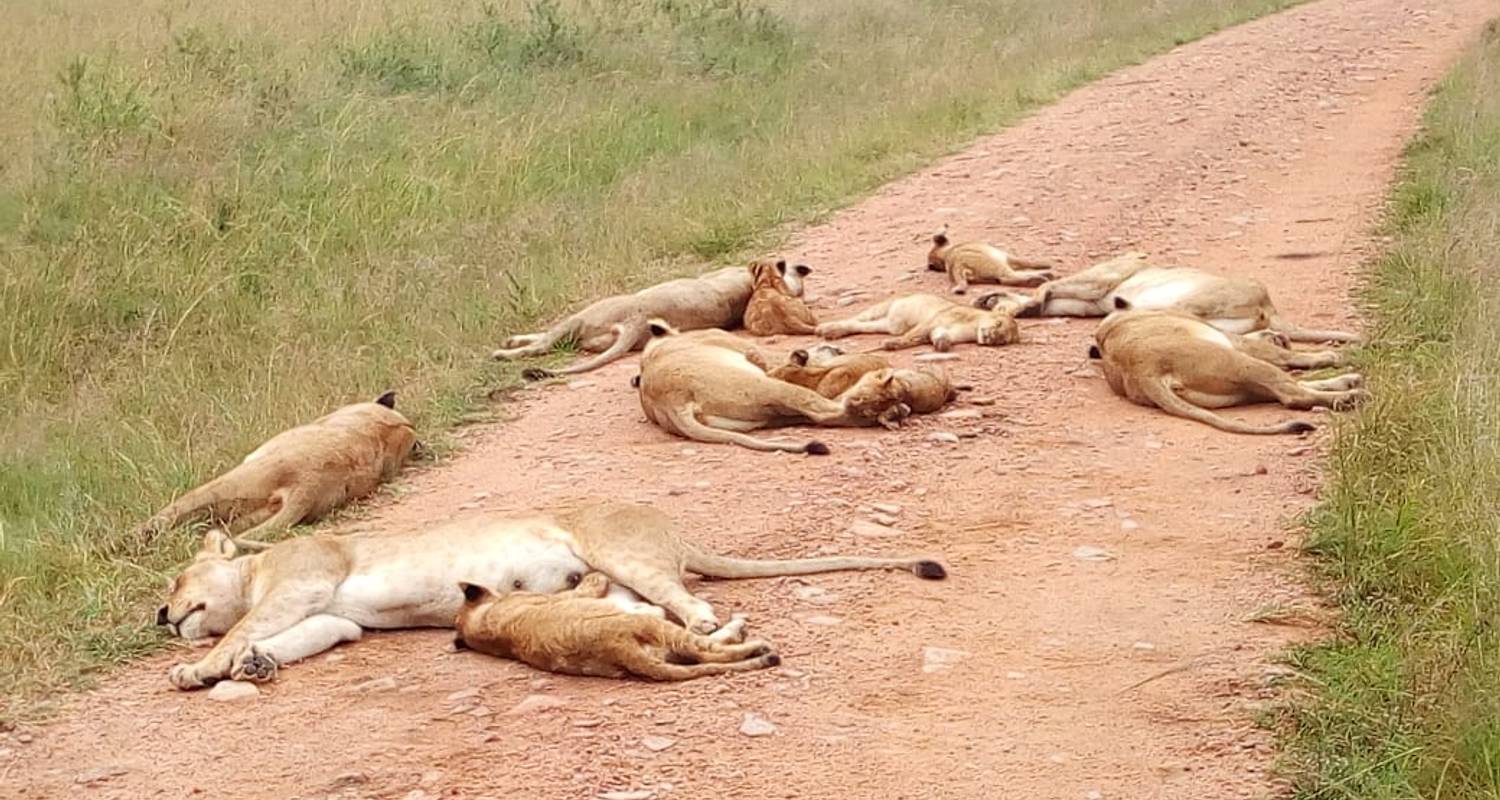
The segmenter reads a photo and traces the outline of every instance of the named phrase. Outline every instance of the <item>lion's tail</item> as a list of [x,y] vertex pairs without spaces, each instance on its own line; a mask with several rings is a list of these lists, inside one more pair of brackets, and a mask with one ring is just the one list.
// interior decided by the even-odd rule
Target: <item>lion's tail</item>
[[762,560],[728,557],[710,553],[690,546],[685,565],[688,570],[703,576],[721,578],[744,578],[801,575],[835,571],[884,569],[907,571],[925,579],[938,580],[946,577],[947,571],[938,561],[927,559],[842,556],[775,560]]

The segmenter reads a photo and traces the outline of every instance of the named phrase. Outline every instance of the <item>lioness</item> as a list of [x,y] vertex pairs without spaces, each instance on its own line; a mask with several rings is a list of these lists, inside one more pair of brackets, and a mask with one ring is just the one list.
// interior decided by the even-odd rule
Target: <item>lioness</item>
[[223,636],[197,663],[173,665],[168,678],[179,689],[199,688],[225,678],[267,681],[279,667],[360,637],[365,629],[452,626],[464,598],[457,585],[465,581],[506,591],[554,592],[572,586],[590,569],[606,573],[620,588],[611,593],[623,609],[639,610],[635,592],[671,613],[693,631],[708,634],[720,626],[711,606],[688,592],[681,582],[684,571],[718,578],[747,578],[859,569],[896,569],[934,580],[946,577],[946,570],[936,561],[908,558],[829,557],[766,561],[717,556],[678,538],[667,515],[651,507],[606,501],[574,503],[550,515],[515,518],[481,515],[406,534],[317,535],[287,540],[238,559],[235,542],[218,530],[208,531],[195,561],[171,582],[166,603],[157,611],[156,622],[186,639]]
[[234,535],[259,535],[289,528],[301,522],[315,519],[347,502],[369,494],[397,473],[416,445],[412,424],[394,408],[395,392],[387,392],[374,401],[345,406],[308,424],[282,432],[260,446],[229,471],[182,495],[150,518],[141,528],[143,533],[156,534],[193,519],[205,517]]
[[1037,286],[1055,277],[1048,262],[1026,260],[983,242],[951,243],[946,228],[933,236],[927,264],[929,270],[947,273],[952,292],[957,295],[966,293],[970,283],[990,283],[1028,287]]
[[877,333],[893,334],[897,336],[882,343],[883,349],[892,350],[917,346],[930,342],[937,351],[949,351],[954,344],[972,342],[985,346],[998,346],[1020,341],[1019,328],[1015,320],[1015,307],[998,302],[992,309],[982,309],[957,304],[937,295],[917,293],[897,297],[881,302],[850,319],[822,323],[817,328],[818,335],[832,339],[854,334]]
[[660,321],[652,322],[653,337],[642,356],[638,395],[647,418],[666,431],[697,441],[737,444],[755,450],[828,454],[828,446],[820,441],[794,442],[766,440],[749,435],[746,431],[806,422],[826,426],[855,426],[871,424],[871,420],[850,415],[842,402],[831,400],[810,390],[769,376],[765,359],[750,341],[721,330],[677,332]]
[[758,264],[773,263],[792,296],[801,297],[804,279],[812,270],[803,264],[790,268],[785,260],[753,262],[749,268],[730,267],[697,277],[672,280],[629,294],[609,297],[597,301],[541,333],[512,336],[491,354],[495,360],[509,360],[546,354],[560,341],[572,339],[582,351],[598,354],[558,370],[528,369],[522,375],[530,380],[597,369],[643,347],[649,337],[648,322],[654,318],[664,319],[677,329],[730,328],[740,325],[752,292],[752,272]]
[[816,327],[816,320],[810,310],[800,297],[791,292],[777,266],[768,262],[757,262],[751,269],[753,288],[743,318],[746,331],[755,336],[768,336],[780,334],[812,334]]
[[696,634],[661,618],[624,612],[605,597],[610,585],[606,575],[594,571],[583,578],[576,588],[551,595],[525,591],[500,595],[472,583],[459,584],[465,600],[456,620],[455,647],[521,661],[535,668],[566,674],[614,678],[637,677],[661,681],[685,680],[711,675],[773,667],[780,663],[780,657],[762,640],[745,641],[745,618],[740,615],[711,635]]
[[1151,406],[1231,432],[1250,434],[1300,433],[1314,429],[1311,424],[1297,420],[1262,427],[1221,417],[1206,409],[1273,401],[1297,410],[1321,406],[1344,409],[1364,399],[1360,375],[1352,373],[1324,380],[1296,381],[1264,355],[1274,355],[1278,346],[1262,337],[1246,337],[1222,331],[1193,316],[1172,312],[1128,311],[1112,314],[1099,325],[1089,356],[1097,358],[1113,392],[1139,404]]
[[[1066,316],[1101,317],[1118,310],[1151,310],[1176,311],[1193,315],[1225,333],[1245,334],[1260,330],[1278,331],[1295,342],[1359,342],[1360,336],[1338,331],[1304,329],[1279,315],[1264,285],[1252,279],[1221,276],[1188,267],[1150,267],[1146,253],[1129,252],[1104,261],[1080,272],[1042,285],[1034,299],[1024,300],[1018,316]],[[1013,303],[1018,299],[1014,293],[995,292],[976,299],[975,306],[988,309],[998,302]]]

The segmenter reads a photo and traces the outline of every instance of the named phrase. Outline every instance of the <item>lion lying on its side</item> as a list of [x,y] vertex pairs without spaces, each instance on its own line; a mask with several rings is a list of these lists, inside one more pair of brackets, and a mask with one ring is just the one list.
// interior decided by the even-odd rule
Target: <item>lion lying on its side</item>
[[280,542],[256,554],[238,557],[235,542],[217,530],[208,533],[194,562],[172,581],[166,603],[157,610],[156,622],[188,640],[220,635],[219,641],[198,662],[175,664],[168,677],[180,690],[201,687],[223,679],[269,680],[279,667],[360,637],[366,629],[452,626],[464,599],[457,584],[468,582],[504,591],[554,592],[575,586],[588,570],[603,572],[617,585],[609,596],[624,610],[660,613],[639,602],[638,596],[666,610],[694,632],[708,634],[720,627],[713,608],[683,587],[684,571],[717,578],[749,578],[861,569],[901,569],[927,579],[943,579],[947,572],[938,562],[924,559],[839,556],[782,560],[757,560],[719,556],[679,538],[666,514],[650,507],[611,501],[589,501],[546,515],[514,518],[483,514],[410,534],[313,535]]
[[347,502],[368,495],[398,472],[416,445],[412,424],[394,408],[394,392],[389,392],[374,401],[345,406],[313,422],[280,433],[246,456],[240,465],[186,493],[156,513],[142,527],[143,532],[157,534],[199,517],[224,527],[232,535],[258,535],[283,530],[326,514]]
[[713,634],[701,635],[653,615],[626,613],[604,597],[609,590],[609,579],[596,571],[585,576],[576,588],[553,594],[517,591],[500,596],[484,587],[468,583],[459,584],[465,600],[456,622],[455,647],[521,661],[538,669],[574,675],[617,678],[638,677],[664,682],[777,666],[781,659],[765,641],[745,640],[745,617],[737,616]]

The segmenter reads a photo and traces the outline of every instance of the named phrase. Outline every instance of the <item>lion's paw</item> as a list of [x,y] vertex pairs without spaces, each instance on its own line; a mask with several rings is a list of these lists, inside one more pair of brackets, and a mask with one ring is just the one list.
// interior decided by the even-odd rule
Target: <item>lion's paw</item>
[[253,645],[245,651],[236,661],[231,670],[231,678],[235,680],[248,681],[260,683],[272,680],[276,675],[279,665],[273,657]]

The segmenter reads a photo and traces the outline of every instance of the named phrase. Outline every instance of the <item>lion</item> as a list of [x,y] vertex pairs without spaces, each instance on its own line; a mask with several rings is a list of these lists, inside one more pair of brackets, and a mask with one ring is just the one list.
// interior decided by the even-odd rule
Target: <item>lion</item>
[[928,255],[927,268],[932,271],[946,272],[953,294],[966,294],[970,283],[988,283],[1027,287],[1039,286],[1054,277],[1051,262],[1027,260],[983,242],[951,243],[946,227],[932,237],[932,246]]
[[284,530],[302,522],[314,520],[343,505],[372,493],[379,485],[395,476],[417,445],[412,424],[395,409],[395,392],[388,392],[373,401],[347,405],[312,422],[278,434],[245,457],[238,466],[177,498],[142,525],[141,532],[154,535],[202,517],[238,536],[256,536]]
[[[1171,414],[1202,422],[1224,431],[1247,434],[1303,433],[1315,429],[1310,423],[1295,420],[1263,427],[1222,417],[1208,410],[1275,400],[1288,408],[1303,410],[1321,406],[1338,410],[1348,408],[1366,398],[1360,374],[1350,373],[1327,379],[1298,381],[1282,370],[1292,359],[1271,337],[1245,336],[1225,332],[1193,316],[1174,312],[1127,311],[1113,313],[1100,324],[1089,356],[1099,359],[1108,384],[1116,394],[1142,405],[1155,406]],[[1307,359],[1298,363],[1308,368],[1337,364],[1337,353],[1292,354]]]
[[914,369],[884,369],[868,373],[840,396],[852,415],[872,420],[893,431],[911,414],[935,413],[957,396],[957,389],[945,370],[924,368]]
[[1119,310],[1148,310],[1177,311],[1195,316],[1226,333],[1241,335],[1265,329],[1280,332],[1294,342],[1357,342],[1362,338],[1353,333],[1303,328],[1279,315],[1264,285],[1252,279],[1222,276],[1187,267],[1151,267],[1146,253],[1128,251],[1075,274],[1043,284],[1034,298],[1018,298],[1015,293],[999,292],[986,294],[975,301],[976,307],[991,308],[995,303],[1022,304],[1017,316],[1061,316],[1102,317]]
[[873,424],[868,418],[851,416],[843,402],[828,399],[806,388],[768,376],[766,359],[750,341],[721,330],[676,331],[661,321],[652,322],[653,337],[640,361],[639,396],[643,411],[649,420],[666,431],[697,441],[735,444],[752,449],[825,455],[830,448],[821,441],[790,442],[764,439],[749,435],[746,431],[808,422],[823,426],[856,426]]
[[697,277],[671,280],[633,293],[600,299],[543,332],[513,336],[491,354],[493,359],[505,361],[546,354],[560,341],[573,340],[581,351],[598,354],[558,370],[528,369],[522,373],[529,380],[586,372],[604,366],[644,346],[649,338],[649,320],[662,318],[678,329],[733,328],[741,324],[753,290],[752,273],[758,265],[772,263],[783,279],[791,296],[800,297],[810,268],[804,265],[789,267],[784,259],[773,261],[756,261],[748,267],[730,267]]
[[976,342],[983,346],[999,346],[1017,342],[1020,338],[1019,327],[1015,320],[1015,306],[997,302],[992,308],[983,309],[957,304],[934,294],[914,293],[885,300],[849,319],[822,323],[817,328],[817,335],[831,339],[857,334],[882,333],[897,336],[882,343],[884,350],[895,350],[931,343],[935,350],[942,352],[950,350],[954,344]]
[[583,578],[576,588],[551,595],[526,591],[499,595],[477,584],[460,583],[464,601],[456,621],[455,647],[517,660],[539,669],[571,675],[618,678],[636,677],[660,681],[676,681],[777,666],[782,660],[765,641],[745,639],[745,617],[737,615],[712,635],[698,634],[660,618],[624,612],[605,598],[611,583],[606,575],[594,571]]
[[872,353],[847,354],[835,346],[825,344],[810,348],[794,350],[789,356],[787,362],[772,369],[767,373],[772,377],[810,389],[826,398],[835,399],[853,386],[867,373],[892,368],[889,360],[883,356]]
[[782,334],[812,334],[816,327],[816,319],[803,300],[791,292],[777,266],[768,262],[756,262],[751,269],[753,290],[743,317],[744,329],[752,335],[761,337]]
[[156,622],[183,639],[222,637],[199,661],[173,665],[168,678],[179,689],[199,688],[223,679],[265,681],[281,667],[361,637],[364,630],[452,626],[463,602],[460,581],[510,591],[550,593],[573,587],[588,570],[603,572],[616,584],[609,597],[624,610],[650,613],[639,598],[664,609],[695,633],[708,634],[720,628],[713,607],[690,593],[681,582],[685,571],[713,578],[753,578],[847,570],[902,570],[933,581],[947,577],[945,567],[931,559],[842,556],[779,560],[742,559],[718,555],[679,538],[668,515],[652,507],[612,501],[584,500],[569,503],[551,513],[517,517],[482,513],[423,530],[397,534],[312,535],[254,547],[260,552],[237,557],[240,544],[219,530],[209,530],[193,562],[169,583],[167,600],[156,612]]

